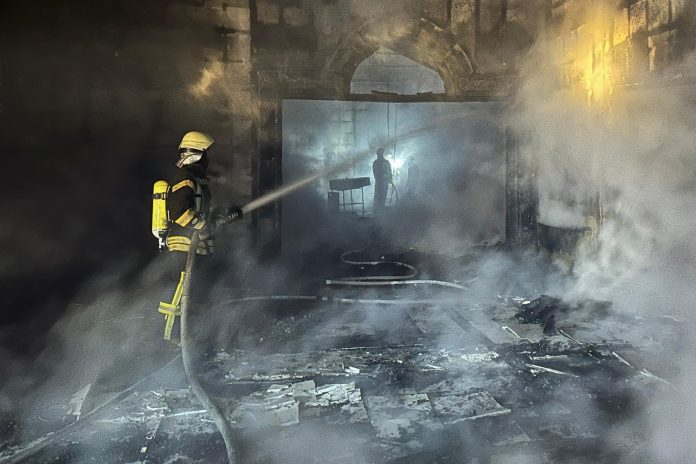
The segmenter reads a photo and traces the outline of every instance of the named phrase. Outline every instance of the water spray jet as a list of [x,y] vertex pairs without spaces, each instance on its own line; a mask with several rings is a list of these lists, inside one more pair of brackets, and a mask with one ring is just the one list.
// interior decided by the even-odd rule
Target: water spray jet
[[[316,172],[286,186],[283,186],[278,189],[253,200],[249,203],[241,208],[244,215],[257,209],[267,205],[284,197],[291,193],[304,187],[316,180],[329,175],[339,173],[352,166],[355,161],[359,161],[373,154],[371,150],[364,150],[357,153],[344,161],[326,169]],[[410,130],[399,136],[392,139],[391,143],[402,142],[414,138],[448,120],[457,119],[465,116],[459,116],[447,115],[434,120],[432,124],[414,129]]]

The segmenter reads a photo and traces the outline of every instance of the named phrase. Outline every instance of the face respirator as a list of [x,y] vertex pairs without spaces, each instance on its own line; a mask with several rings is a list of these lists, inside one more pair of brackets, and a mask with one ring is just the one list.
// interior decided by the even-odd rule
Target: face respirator
[[198,150],[191,148],[182,148],[179,152],[180,159],[177,161],[176,166],[179,168],[193,164],[201,160],[205,151]]

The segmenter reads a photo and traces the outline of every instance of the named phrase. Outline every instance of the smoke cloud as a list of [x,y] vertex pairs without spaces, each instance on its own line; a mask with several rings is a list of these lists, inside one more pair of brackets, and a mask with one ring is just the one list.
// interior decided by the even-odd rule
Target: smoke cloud
[[[485,302],[499,295],[535,296],[547,292],[570,300],[607,299],[623,314],[644,317],[668,314],[682,321],[693,321],[696,292],[692,281],[696,272],[696,183],[696,92],[693,85],[651,85],[651,78],[632,88],[616,85],[599,108],[588,104],[588,88],[582,88],[579,96],[559,89],[557,69],[549,64],[544,45],[539,43],[523,72],[521,87],[508,116],[524,138],[522,151],[537,162],[541,222],[563,227],[590,226],[594,236],[579,247],[570,275],[560,276],[532,254],[512,255],[498,251],[478,251],[460,256],[472,244],[504,238],[496,234],[463,236],[461,228],[432,225],[405,232],[403,228],[391,238],[398,246],[442,254],[433,269],[422,269],[423,276],[442,275],[470,283],[469,302]],[[170,281],[163,282],[161,263],[144,264],[142,259],[109,268],[74,295],[68,315],[55,325],[43,354],[34,366],[52,381],[40,386],[9,361],[5,367],[13,374],[0,395],[0,406],[5,413],[14,408],[13,400],[29,387],[38,389],[26,402],[67,399],[72,392],[123,365],[143,373],[157,361],[153,358],[134,368],[130,361],[141,357],[164,358],[167,352],[149,350],[161,334],[153,331],[160,318],[153,306],[174,289]],[[696,337],[672,354],[679,369],[672,380],[675,386],[649,404],[639,418],[649,437],[648,460],[655,462],[689,462],[696,451],[693,440],[696,403],[693,393],[696,386]],[[261,263],[251,252],[225,256],[225,248],[252,249],[248,243],[234,243],[223,235],[220,251],[223,257],[214,262],[203,300],[215,303],[246,293],[301,292],[312,285],[290,282],[304,270],[299,262]],[[491,184],[473,182],[461,190],[436,200],[442,212],[454,211],[483,222],[501,212],[487,202],[492,193],[481,186],[494,184],[496,195],[504,185],[499,166],[486,157],[503,148],[488,139],[466,146],[473,158],[464,168]],[[283,129],[290,133],[284,153],[294,153],[293,143],[304,148],[286,165],[303,174],[323,168],[328,152],[320,138],[310,135],[303,140],[287,126]],[[381,307],[365,305],[359,313],[344,311],[326,321],[326,326],[343,327],[354,323],[367,327],[387,326],[395,339],[406,325]],[[212,58],[208,67],[198,70],[187,89],[193,97],[207,104],[210,94],[225,94],[225,76],[222,63]],[[201,332],[207,335],[211,345],[224,346],[241,333],[241,316],[231,304],[224,330],[204,313],[198,313]],[[449,161],[456,153],[450,142],[434,143],[431,135],[405,142],[397,148],[412,153],[431,152]],[[367,32],[375,42],[395,42],[411,33],[407,23],[392,28],[376,25]],[[291,344],[272,346],[272,350],[307,350],[340,346],[319,336],[293,340]],[[684,83],[684,76],[696,76],[696,56],[690,55],[664,73],[664,78]],[[325,207],[325,181],[314,190],[297,193],[294,201],[307,209]],[[3,276],[15,273],[23,261],[3,252],[0,270]],[[364,149],[374,149],[383,138],[383,129],[363,132]],[[349,245],[330,235],[323,237],[331,248],[325,259],[337,259],[340,247]],[[55,251],[54,241],[38,242],[33,262]],[[325,433],[329,450],[343,446],[350,438]],[[305,226],[317,225],[320,219],[306,212],[295,217]],[[96,226],[79,222],[72,233],[82,238]],[[499,130],[498,113],[475,116]],[[317,245],[315,235],[296,243],[302,251]],[[311,427],[300,438],[299,443],[316,443]],[[365,244],[376,237],[357,234],[353,242]],[[588,403],[588,415],[578,421],[591,423],[596,413]],[[368,163],[349,175],[370,175]],[[269,316],[258,323],[272,327],[278,322]],[[592,204],[598,198],[601,216],[593,216]],[[401,291],[399,297],[416,299],[423,295]],[[290,453],[298,462],[305,456],[301,448]],[[336,276],[307,273],[313,281]],[[486,230],[501,230],[494,217]],[[9,233],[7,242],[14,247],[16,235]],[[605,91],[597,87],[590,89],[595,97]],[[266,306],[259,304],[246,312],[258,312]],[[361,294],[363,298],[379,297],[378,292]],[[361,7],[351,13],[358,15],[371,10]],[[317,133],[336,135],[317,126]],[[462,207],[462,197],[471,203],[470,208]],[[257,338],[251,346],[264,345]],[[441,345],[452,343],[444,336]],[[61,263],[70,259],[59,254]]]
[[[554,291],[564,298],[577,301],[588,298],[610,300],[617,311],[640,317],[675,315],[681,320],[693,321],[696,298],[692,277],[696,274],[696,216],[692,213],[696,200],[696,156],[696,91],[687,76],[696,76],[696,61],[693,53],[658,75],[643,75],[638,85],[623,85],[617,81],[605,83],[611,88],[599,89],[591,76],[575,89],[561,88],[558,68],[554,64],[546,43],[541,43],[532,52],[512,113],[513,121],[524,135],[523,151],[537,163],[541,222],[557,226],[589,226],[595,234],[579,246],[570,279],[556,284]],[[696,401],[692,393],[695,379],[694,336],[690,333],[669,357],[679,366],[675,387],[652,401],[637,421],[645,421],[644,429],[651,439],[645,454],[650,462],[683,462],[694,454],[692,417],[696,414]],[[573,17],[596,24],[595,11],[588,10]],[[607,21],[616,12],[605,8],[599,17]],[[636,462],[628,456],[625,462]]]

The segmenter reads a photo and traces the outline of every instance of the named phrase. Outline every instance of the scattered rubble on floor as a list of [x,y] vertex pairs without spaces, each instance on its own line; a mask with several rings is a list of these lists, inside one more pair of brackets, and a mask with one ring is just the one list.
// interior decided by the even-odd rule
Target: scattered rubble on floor
[[[549,296],[534,300],[520,298],[482,306],[419,306],[389,309],[393,321],[397,310],[403,312],[404,333],[419,335],[400,344],[363,345],[291,352],[254,351],[231,347],[211,354],[200,367],[199,378],[220,404],[248,446],[265,448],[253,462],[389,462],[396,459],[405,463],[560,462],[557,457],[578,447],[601,450],[606,445],[599,431],[615,418],[589,417],[586,410],[592,406],[622,418],[641,406],[632,397],[648,398],[670,385],[669,371],[645,352],[644,330],[633,330],[647,321],[606,314],[593,326],[592,317],[609,309],[598,306],[571,307]],[[211,462],[225,449],[214,423],[188,389],[166,388],[166,378],[161,388],[134,392],[73,432],[33,460],[87,449],[105,463],[128,462]],[[647,346],[651,349],[677,337],[680,326],[665,317],[651,322],[654,335]],[[331,442],[336,451],[319,454],[316,461],[294,448],[309,435],[319,442]],[[350,324],[329,326],[328,335],[378,333],[379,327],[362,330],[369,325],[349,315]],[[93,390],[87,386],[72,396],[70,413],[77,415]],[[641,437],[628,427],[617,446],[629,449],[638,445]],[[551,315],[555,315],[553,334],[545,334]],[[0,449],[0,461],[17,450]],[[294,335],[293,319],[282,322]],[[282,457],[287,450],[293,450],[293,459]],[[108,447],[102,444],[104,435],[111,437]],[[315,320],[326,320],[318,309]],[[321,336],[322,325],[312,328]]]
[[561,321],[573,320],[575,316],[580,315],[584,318],[591,318],[595,321],[605,318],[611,303],[604,301],[587,300],[575,305],[571,305],[557,298],[546,295],[542,295],[538,298],[533,300],[514,300],[519,309],[515,316],[520,323],[539,324],[543,327],[543,334],[550,335],[556,332],[557,323]]
[[331,424],[367,422],[367,415],[363,403],[360,390],[356,387],[354,382],[343,384],[325,384],[317,388],[313,380],[284,385],[272,385],[264,392],[259,392],[240,399],[239,404],[231,414],[232,422],[238,427],[246,427],[259,428],[275,426],[283,427],[298,424],[302,417],[321,417]]

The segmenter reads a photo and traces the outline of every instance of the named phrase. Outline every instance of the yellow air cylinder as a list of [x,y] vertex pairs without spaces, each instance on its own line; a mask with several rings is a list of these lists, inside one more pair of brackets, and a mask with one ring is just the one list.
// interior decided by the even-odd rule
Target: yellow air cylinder
[[166,249],[166,239],[169,223],[168,218],[166,200],[169,189],[169,185],[165,180],[160,180],[155,183],[153,188],[152,221],[152,234],[158,239],[160,250]]

